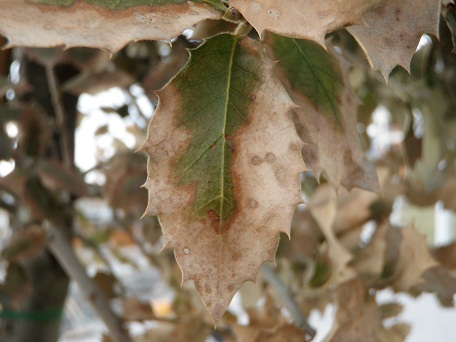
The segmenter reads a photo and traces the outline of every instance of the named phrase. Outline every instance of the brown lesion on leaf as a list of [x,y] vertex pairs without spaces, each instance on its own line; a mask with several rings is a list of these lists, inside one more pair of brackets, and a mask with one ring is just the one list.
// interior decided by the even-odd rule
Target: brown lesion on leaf
[[262,158],[256,155],[251,158],[251,163],[256,166],[261,165],[263,161]]
[[248,202],[248,206],[253,209],[257,208],[258,207],[258,203],[255,199],[251,198],[250,198]]
[[265,158],[264,158],[267,163],[271,164],[275,162],[276,158],[275,154],[271,153],[273,152],[268,152],[265,156]]

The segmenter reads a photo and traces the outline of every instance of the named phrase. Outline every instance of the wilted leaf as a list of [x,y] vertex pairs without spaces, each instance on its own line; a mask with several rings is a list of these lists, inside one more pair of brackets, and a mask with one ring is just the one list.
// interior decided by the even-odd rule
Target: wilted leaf
[[314,42],[283,37],[273,34],[267,34],[266,38],[272,58],[281,61],[278,68],[280,77],[294,102],[301,107],[294,109],[294,118],[299,136],[306,144],[302,151],[304,159],[318,179],[323,172],[329,183],[337,190],[341,185],[349,190],[356,187],[379,192],[379,186],[374,167],[367,160],[362,150],[356,127],[356,117],[358,102],[348,82],[345,71],[341,70],[341,63],[334,54],[330,54]]
[[404,228],[399,228],[402,238],[399,247],[399,253],[394,271],[395,277],[393,285],[396,289],[405,290],[405,291],[424,282],[423,275],[424,272],[432,267],[437,266],[438,264],[431,255],[427,245],[425,237],[412,228],[412,225]]
[[67,48],[77,46],[91,47],[104,49],[114,53],[131,41],[146,40],[169,40],[177,36],[184,30],[205,19],[216,19],[221,17],[224,7],[220,0],[195,0],[191,1],[179,0],[110,1],[102,0],[69,1],[49,0],[35,0],[33,4],[25,0],[0,0],[0,33],[8,38],[8,47],[20,46],[37,47],[47,47],[65,45]]
[[265,30],[288,36],[303,39],[311,39],[324,46],[324,39],[326,34],[349,25],[361,22],[364,12],[380,3],[383,0],[339,0],[330,2],[315,0],[291,0],[287,1],[277,0],[231,0],[229,5],[239,10],[242,14],[252,25],[261,36]]
[[237,289],[247,280],[254,280],[262,262],[273,261],[280,231],[289,234],[290,222],[296,205],[300,202],[299,172],[306,170],[301,158],[302,143],[297,136],[289,114],[292,103],[278,80],[273,77],[273,64],[263,55],[261,45],[248,38],[240,38],[225,33],[207,40],[205,44],[193,51],[189,63],[165,88],[158,92],[160,100],[156,113],[150,124],[148,137],[142,149],[148,154],[148,179],[145,185],[149,191],[149,203],[145,214],[157,214],[164,232],[164,247],[173,247],[185,281],[191,278],[216,323],[220,319]]
[[410,71],[410,62],[413,55],[423,34],[431,34],[438,37],[438,29],[440,10],[440,1],[436,0],[424,0],[420,1],[412,0],[390,0],[388,1],[382,1],[382,5],[369,11],[363,16],[364,24],[349,27],[348,30],[360,44],[368,56],[369,62],[374,70],[379,70],[386,80],[390,73],[397,64]]

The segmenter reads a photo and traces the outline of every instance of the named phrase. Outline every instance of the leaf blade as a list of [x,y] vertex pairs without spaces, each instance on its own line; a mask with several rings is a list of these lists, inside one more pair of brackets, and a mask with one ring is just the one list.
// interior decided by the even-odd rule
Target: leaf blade
[[[145,185],[149,192],[149,203],[145,214],[158,214],[164,233],[164,247],[174,248],[176,259],[183,273],[183,280],[192,279],[215,323],[221,318],[235,292],[245,281],[254,279],[264,261],[273,261],[280,231],[288,233],[295,205],[300,202],[299,172],[305,169],[300,153],[302,143],[297,136],[289,114],[292,103],[280,83],[273,75],[273,64],[265,58],[261,45],[248,38],[238,38],[226,33],[209,39],[200,48],[193,50],[187,66],[164,88],[158,92],[159,100],[157,111],[149,127],[148,137],[142,149],[148,154],[148,178]],[[228,96],[220,101],[198,103],[204,112],[199,120],[189,114],[195,113],[186,101],[198,102],[200,97],[185,98],[182,88],[190,79],[189,94],[204,94],[198,88],[205,87],[208,92],[223,88]],[[198,159],[199,169],[182,182],[182,155],[191,155],[185,160],[194,160],[209,148],[212,154],[212,160],[207,154]],[[222,180],[227,191],[222,195],[234,204],[229,211],[221,211],[220,202],[214,201],[214,193],[220,195]],[[212,82],[199,82],[204,71],[208,77],[224,71],[226,78],[211,78]],[[218,148],[210,149],[213,143],[221,133],[226,133],[225,141]],[[233,61],[220,59],[215,51],[224,51],[233,56]],[[239,103],[236,110],[228,105],[228,101]],[[213,170],[216,157],[218,166]],[[200,210],[201,203],[208,203]],[[222,46],[230,46],[228,52]],[[223,169],[226,173],[222,178]]]

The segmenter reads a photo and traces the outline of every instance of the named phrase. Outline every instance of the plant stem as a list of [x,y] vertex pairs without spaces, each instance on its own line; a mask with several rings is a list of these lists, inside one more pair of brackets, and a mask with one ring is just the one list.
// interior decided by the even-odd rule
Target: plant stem
[[52,228],[49,248],[68,275],[72,279],[77,283],[83,293],[105,324],[109,331],[113,342],[128,342],[132,340],[123,327],[122,322],[112,311],[108,300],[93,281],[88,276],[84,268],[77,258],[69,242],[58,228]]
[[276,289],[278,295],[289,312],[294,319],[294,322],[297,327],[304,329],[311,340],[316,334],[315,329],[309,324],[307,320],[302,313],[298,305],[294,300],[290,290],[281,280],[276,273],[272,267],[268,264],[263,264],[262,269],[262,273],[265,279],[270,285]]
[[58,86],[57,79],[52,65],[46,65],[45,69],[46,71],[46,76],[51,97],[56,117],[56,121],[60,132],[60,136],[62,156],[63,161],[65,166],[71,169],[73,165],[71,154],[71,150],[69,140],[69,134],[66,128],[65,119],[65,113],[61,101],[60,92]]

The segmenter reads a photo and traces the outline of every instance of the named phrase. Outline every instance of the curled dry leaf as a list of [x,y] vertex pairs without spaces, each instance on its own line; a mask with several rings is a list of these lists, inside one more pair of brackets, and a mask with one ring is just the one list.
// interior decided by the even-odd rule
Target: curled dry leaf
[[290,0],[286,1],[278,0],[231,0],[229,4],[239,10],[242,14],[252,25],[260,35],[266,30],[286,36],[304,39],[311,39],[325,47],[324,40],[326,34],[349,25],[361,22],[363,14],[369,9],[375,6],[383,0],[333,0],[329,1],[311,0]]
[[289,111],[293,105],[282,85],[273,75],[273,64],[264,55],[261,45],[248,38],[241,38],[228,34],[222,34],[207,40],[205,44],[192,51],[188,64],[167,86],[158,92],[159,105],[149,127],[148,137],[142,148],[148,155],[148,178],[145,185],[149,191],[149,201],[146,213],[158,215],[163,229],[165,247],[174,248],[176,259],[182,270],[184,280],[192,279],[214,321],[218,322],[228,306],[237,289],[248,280],[254,281],[262,263],[274,260],[280,232],[289,233],[291,219],[296,206],[301,200],[298,174],[306,169],[301,157],[302,143],[296,133]]
[[293,110],[293,116],[299,136],[306,144],[302,151],[303,157],[317,178],[323,173],[330,184],[337,190],[341,185],[349,190],[356,187],[372,191],[379,192],[379,186],[375,170],[372,164],[368,162],[362,150],[356,126],[356,118],[358,101],[351,88],[347,76],[347,68],[341,58],[337,58],[335,53],[330,53],[314,42],[283,37],[269,32],[265,37],[268,47],[269,56],[280,62],[278,68],[279,76],[293,100],[299,107]]
[[78,46],[100,48],[115,53],[131,41],[146,40],[169,40],[177,36],[184,30],[205,19],[216,19],[221,17],[224,7],[220,0],[197,0],[189,1],[181,0],[121,1],[87,0],[62,1],[56,0],[41,0],[32,2],[24,0],[0,0],[0,33],[9,39],[7,47],[23,46],[34,47],[47,47],[63,45],[68,48]]
[[374,70],[379,70],[386,80],[390,73],[397,64],[410,71],[410,62],[413,55],[423,34],[431,34],[438,37],[438,32],[441,0],[424,0],[420,1],[412,0],[389,0],[383,2],[383,4],[365,13],[364,18],[364,24],[350,27],[347,29],[359,43],[366,53],[370,64]]

